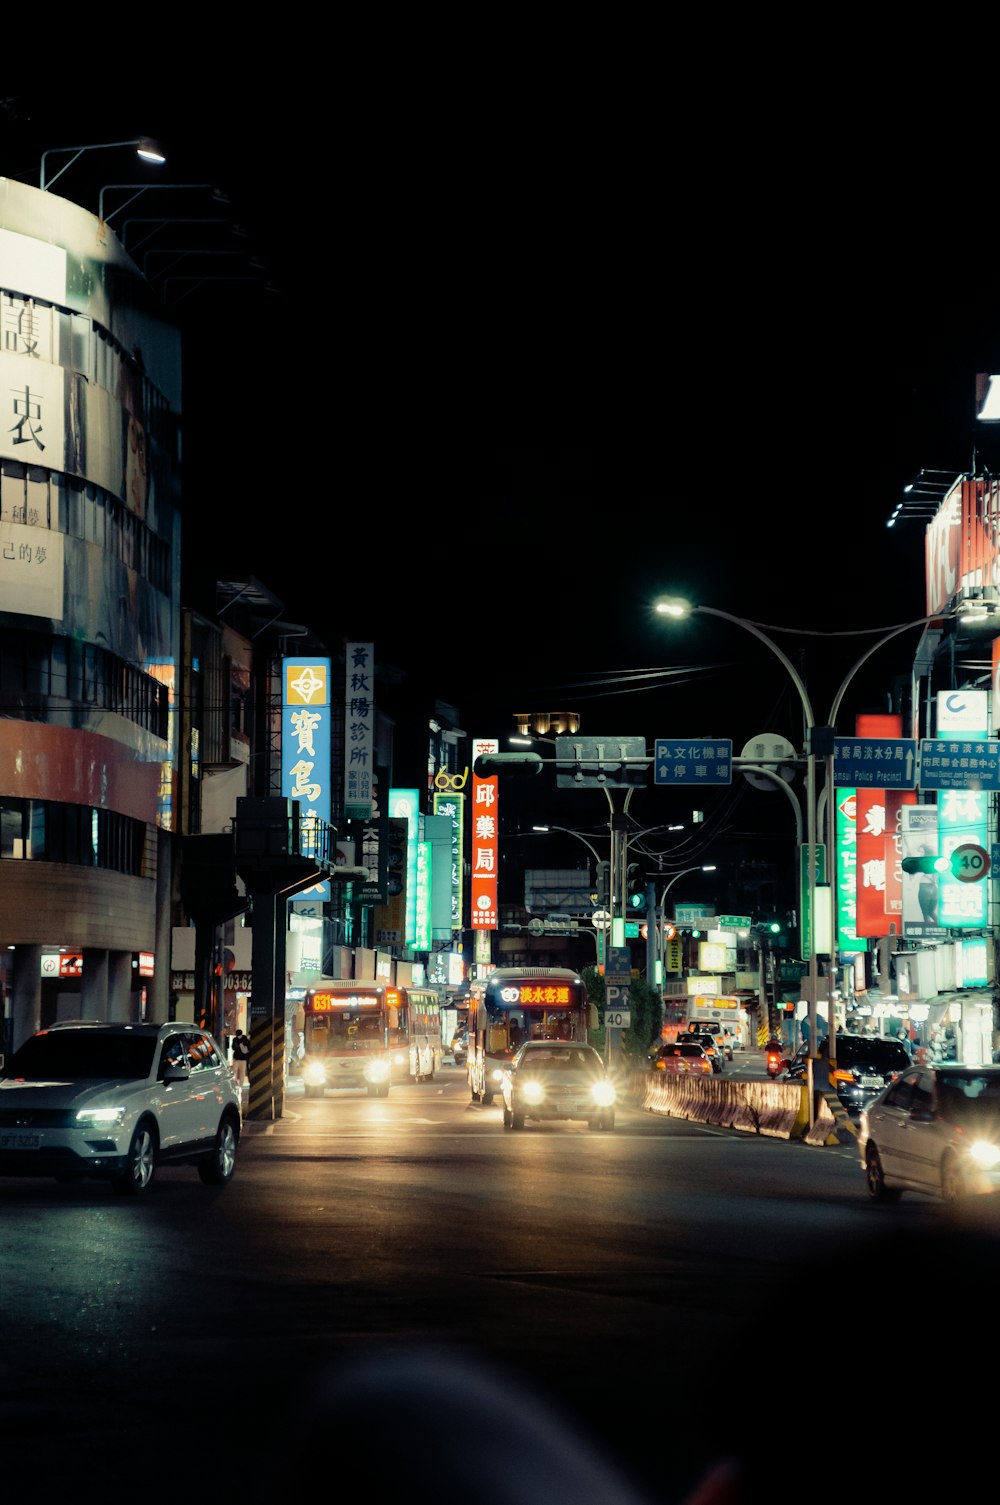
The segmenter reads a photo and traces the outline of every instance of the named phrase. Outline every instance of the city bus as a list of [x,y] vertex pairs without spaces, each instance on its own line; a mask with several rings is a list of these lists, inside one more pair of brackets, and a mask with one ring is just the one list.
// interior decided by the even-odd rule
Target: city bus
[[471,1099],[488,1106],[499,1089],[505,1068],[520,1044],[527,1039],[548,1039],[587,1042],[590,1013],[586,984],[578,973],[569,969],[530,967],[496,969],[487,977],[482,993],[470,1001],[467,1070]]
[[303,1005],[303,1050],[301,1072],[306,1096],[322,1096],[327,1087],[365,1088],[369,1096],[386,1097],[394,1080],[432,1081],[442,1059],[440,1004],[437,992],[428,988],[395,986],[378,980],[327,980],[318,981],[306,989]]

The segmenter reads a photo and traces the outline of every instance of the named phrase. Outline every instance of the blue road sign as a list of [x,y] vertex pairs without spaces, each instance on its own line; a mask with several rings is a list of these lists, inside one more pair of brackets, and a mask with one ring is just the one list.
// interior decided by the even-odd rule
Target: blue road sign
[[884,739],[836,738],[834,740],[834,784],[838,787],[878,787],[909,790],[917,788],[916,739],[890,738]]
[[935,789],[977,791],[1000,791],[1000,742],[994,739],[956,738],[935,738],[921,740],[919,785],[920,789]]
[[732,741],[724,739],[703,739],[675,738],[655,741],[654,772],[654,785],[700,785],[714,787],[732,784]]

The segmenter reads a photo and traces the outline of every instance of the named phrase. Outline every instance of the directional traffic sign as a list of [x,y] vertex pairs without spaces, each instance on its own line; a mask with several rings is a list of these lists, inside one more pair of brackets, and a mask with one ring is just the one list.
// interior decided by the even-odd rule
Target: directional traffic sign
[[654,785],[699,785],[714,787],[732,784],[732,741],[725,739],[696,739],[680,737],[671,740],[659,739],[654,742]]
[[834,738],[834,785],[840,787],[879,787],[910,790],[917,787],[916,748],[915,739],[892,738],[880,739],[838,738]]
[[923,789],[954,789],[971,791],[1000,790],[1000,742],[995,739],[952,739],[937,738],[921,740],[919,786]]

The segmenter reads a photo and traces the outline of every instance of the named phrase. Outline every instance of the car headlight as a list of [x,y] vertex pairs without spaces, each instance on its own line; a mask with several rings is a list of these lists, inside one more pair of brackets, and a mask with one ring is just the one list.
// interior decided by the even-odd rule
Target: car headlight
[[502,1068],[495,1068],[491,1074],[491,1080],[499,1086],[503,1081],[505,1073]]
[[967,1152],[970,1158],[979,1169],[988,1170],[995,1168],[1000,1161],[1000,1146],[988,1140],[975,1140],[969,1143]]
[[408,1063],[408,1053],[404,1050],[396,1050],[392,1056],[392,1063],[396,1068]]
[[302,1072],[303,1081],[310,1086],[325,1084],[326,1078],[326,1070],[322,1062],[312,1061],[307,1061],[304,1066]]
[[521,1090],[521,1095],[526,1103],[537,1105],[545,1098],[545,1089],[541,1082],[534,1080],[529,1080],[522,1085]]
[[389,1077],[391,1068],[389,1060],[385,1056],[369,1061],[365,1068],[364,1074],[367,1081],[374,1083],[380,1083],[386,1081]]
[[76,1119],[77,1124],[82,1127],[89,1127],[94,1125],[109,1126],[121,1126],[126,1116],[125,1106],[118,1106],[97,1107],[77,1110]]
[[611,1106],[616,1101],[616,1091],[613,1083],[608,1080],[600,1080],[591,1086],[591,1096],[596,1105],[603,1107]]

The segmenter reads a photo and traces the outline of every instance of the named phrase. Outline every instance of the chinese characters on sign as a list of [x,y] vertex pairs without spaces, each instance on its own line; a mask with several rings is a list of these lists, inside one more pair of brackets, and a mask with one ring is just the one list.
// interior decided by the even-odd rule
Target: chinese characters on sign
[[345,761],[344,812],[348,819],[370,820],[372,814],[374,649],[373,644],[346,643],[345,701]]
[[[473,772],[471,854],[471,929],[476,930],[494,930],[498,928],[498,903],[497,874],[498,852],[498,777],[481,778]],[[498,739],[475,739],[472,747],[473,769],[477,757],[487,754],[496,754],[499,750]]]
[[[318,821],[329,823],[331,817],[330,772],[331,766],[330,659],[310,661],[283,659],[282,764],[282,790],[284,797],[299,800],[301,847],[303,854],[315,854],[315,837],[310,843],[309,832],[312,823]],[[327,899],[331,896],[329,880],[302,891],[301,897]]]
[[916,745],[914,739],[896,738],[838,738],[834,742],[834,784],[842,788],[877,788],[912,789],[916,787]]
[[655,740],[654,784],[699,784],[711,786],[727,785],[732,783],[732,741],[725,739],[702,739],[679,738],[671,740]]
[[[457,782],[457,776],[449,776],[440,772],[435,779],[435,791],[433,797],[434,814],[448,818],[451,822],[451,878],[450,891],[451,929],[455,931],[463,929],[462,901],[464,850],[463,840],[464,834],[463,827],[465,795],[457,792],[447,793],[439,792],[438,781],[444,777],[449,777],[453,787]],[[461,777],[462,787],[467,782],[468,772],[467,768]]]
[[920,787],[924,789],[942,789],[975,791],[1000,789],[1000,743],[996,740],[953,740],[936,738],[922,740],[921,745],[920,772]]

